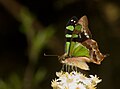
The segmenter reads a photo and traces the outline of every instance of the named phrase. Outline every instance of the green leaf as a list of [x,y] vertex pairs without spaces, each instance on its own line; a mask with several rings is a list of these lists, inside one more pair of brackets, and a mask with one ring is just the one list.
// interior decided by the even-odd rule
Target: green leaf
[[74,30],[74,26],[70,25],[65,28],[68,30],[73,31]]

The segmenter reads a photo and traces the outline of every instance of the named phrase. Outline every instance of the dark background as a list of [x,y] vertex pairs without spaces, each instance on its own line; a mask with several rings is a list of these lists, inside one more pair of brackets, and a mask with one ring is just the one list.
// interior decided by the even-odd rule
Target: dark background
[[[0,0],[0,79],[5,81],[6,82],[9,77],[12,73],[16,73],[22,79],[24,75],[25,71],[26,68],[29,62],[29,57],[28,59],[27,51],[29,43],[27,41],[26,35],[21,32],[20,30],[21,26],[21,22],[19,20],[17,16],[18,12],[18,7],[20,10],[20,4],[21,5],[25,7],[29,10],[29,12],[35,16],[42,27],[47,27],[51,25],[55,28],[55,32],[52,38],[53,39],[49,39],[49,42],[43,47],[41,52],[39,53],[39,57],[34,70],[35,71],[39,68],[41,68],[46,71],[46,74],[42,81],[38,84],[38,87],[32,89],[52,89],[50,85],[51,81],[51,80],[55,78],[55,73],[56,71],[60,71],[61,67],[61,65],[57,59],[57,57],[47,57],[43,56],[44,53],[49,54],[55,54],[60,55],[64,54],[64,29],[67,22],[72,16],[76,16],[79,18],[84,15],[87,15],[89,22],[89,27],[91,31],[93,38],[94,39],[98,42],[99,48],[103,54],[109,54],[109,56],[103,61],[101,65],[89,64],[91,70],[87,73],[93,74],[97,74],[104,81],[98,85],[98,89],[119,89],[120,71],[120,17],[120,1],[118,0],[15,0],[17,1],[11,0]],[[16,2],[12,6],[11,2]],[[19,5],[15,5],[16,3],[19,4]]]

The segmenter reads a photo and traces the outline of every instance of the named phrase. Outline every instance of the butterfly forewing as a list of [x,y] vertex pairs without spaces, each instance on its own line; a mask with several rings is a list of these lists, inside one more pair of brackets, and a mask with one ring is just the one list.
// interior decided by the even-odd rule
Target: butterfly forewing
[[81,17],[78,21],[78,24],[81,24],[82,25],[82,29],[81,29],[84,34],[87,38],[92,38],[91,32],[90,31],[88,27],[88,21],[87,16],[85,16]]
[[70,42],[66,42],[65,45],[65,53],[68,54],[68,53]]
[[65,52],[69,55],[67,56],[71,56],[70,51],[70,50],[72,47],[71,48],[71,43],[72,39],[77,38],[78,38],[78,35],[74,33],[73,33],[75,29],[75,24],[76,24],[78,20],[74,15],[69,21],[66,26],[65,35],[66,41],[67,43],[65,45]]
[[[68,57],[74,57],[85,56],[89,56],[89,50],[80,43],[81,42],[85,40],[87,39],[85,38],[89,39],[82,33],[81,29],[83,28],[81,24],[78,23],[78,19],[74,16],[75,17],[72,17],[70,21],[68,23],[66,27],[66,35],[65,35],[67,43],[68,42],[70,42],[68,46],[67,44],[65,48],[67,51],[66,52],[68,53]],[[68,47],[69,45],[69,49]]]

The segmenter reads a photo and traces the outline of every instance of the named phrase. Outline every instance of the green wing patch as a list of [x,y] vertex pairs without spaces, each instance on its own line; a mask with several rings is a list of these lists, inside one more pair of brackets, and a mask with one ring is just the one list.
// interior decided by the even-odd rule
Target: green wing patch
[[71,42],[70,53],[71,56],[76,57],[89,57],[89,50],[84,46],[80,43],[76,42]]
[[67,38],[71,38],[73,36],[69,34],[66,34],[65,37]]
[[65,28],[68,30],[73,31],[74,30],[74,26],[70,25]]
[[78,35],[76,34],[72,34],[72,38],[78,38]]
[[75,26],[75,30],[76,30],[80,31],[82,27],[82,25],[78,24],[76,25]]
[[65,51],[68,55],[69,50],[70,42],[66,42],[65,49]]

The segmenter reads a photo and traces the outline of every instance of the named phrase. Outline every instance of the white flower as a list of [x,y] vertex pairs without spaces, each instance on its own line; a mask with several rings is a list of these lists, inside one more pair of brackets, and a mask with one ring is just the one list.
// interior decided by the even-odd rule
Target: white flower
[[95,76],[91,75],[90,76],[89,78],[84,75],[80,72],[74,72],[76,71],[69,72],[71,73],[60,71],[62,72],[56,72],[57,77],[60,77],[58,79],[52,80],[51,85],[53,88],[54,89],[96,89],[96,85],[103,80],[99,79],[98,78],[95,74]]

